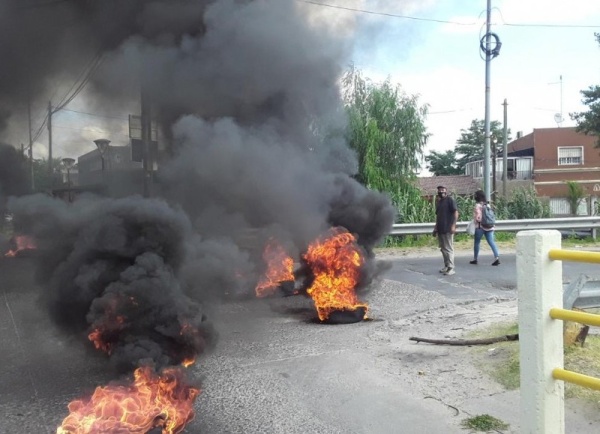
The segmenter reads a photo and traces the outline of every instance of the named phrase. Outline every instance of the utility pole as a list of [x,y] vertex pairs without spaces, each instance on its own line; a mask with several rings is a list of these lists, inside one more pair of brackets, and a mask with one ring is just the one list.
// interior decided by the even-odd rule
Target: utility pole
[[563,119],[562,114],[562,73],[560,76],[560,115],[561,123]]
[[48,172],[50,179],[50,185],[53,186],[53,177],[52,142],[52,113],[53,115],[51,101],[48,101],[48,119],[47,123],[48,133]]
[[[480,49],[485,53],[485,125],[484,148],[484,192],[487,200],[490,199],[490,142],[491,138],[490,129],[490,66],[491,60],[499,55],[501,44],[498,36],[490,31],[491,25],[491,0],[487,0],[486,19],[486,33],[480,41]],[[492,48],[492,37],[496,45]]]
[[497,194],[497,186],[496,188],[497,181],[496,176],[497,178],[496,172],[497,172],[496,168],[497,160],[497,138],[491,138],[491,142],[490,147],[492,163],[491,169],[492,175],[492,185],[491,198],[492,202],[495,202]]
[[507,193],[507,108],[508,104],[506,99],[504,99],[503,106],[504,106],[503,115],[503,179],[503,187],[502,194],[506,199]]
[[563,113],[563,80],[562,73],[559,77],[559,82],[555,82],[549,83],[547,84],[552,85],[559,84],[560,88],[560,112],[556,113],[555,112],[554,119],[557,124],[557,127],[560,128],[562,123],[564,122]]
[[490,200],[490,118],[490,64],[491,60],[490,49],[491,40],[490,42],[491,8],[491,0],[487,0],[486,23],[485,48],[485,53],[486,57],[485,62],[485,94],[484,145],[484,189],[486,200]]
[[141,136],[143,152],[143,197],[151,197],[152,174],[154,160],[153,162],[151,144],[151,104],[147,92],[146,85],[142,82],[141,97]]
[[29,140],[29,145],[28,152],[30,169],[31,185],[31,190],[33,194],[35,187],[34,175],[33,154],[32,149],[33,145],[32,132],[31,106],[31,99],[29,91],[28,94],[28,118]]
[[561,121],[559,124],[559,128],[564,120],[563,115],[563,84],[562,75],[560,75],[560,117]]

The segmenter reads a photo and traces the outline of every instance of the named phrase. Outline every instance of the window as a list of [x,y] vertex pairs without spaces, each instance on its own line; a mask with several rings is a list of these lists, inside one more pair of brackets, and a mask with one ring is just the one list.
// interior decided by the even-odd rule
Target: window
[[558,147],[558,165],[583,165],[583,147],[579,146],[575,146],[571,147]]

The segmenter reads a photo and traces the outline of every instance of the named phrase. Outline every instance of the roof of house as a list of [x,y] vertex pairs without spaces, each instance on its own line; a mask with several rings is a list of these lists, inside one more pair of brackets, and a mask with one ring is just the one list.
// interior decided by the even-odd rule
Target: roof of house
[[469,195],[480,189],[480,183],[468,175],[449,175],[447,176],[443,176],[423,177],[417,178],[419,188],[427,195],[435,195],[437,192],[437,187],[441,185],[446,187],[449,192],[458,195]]

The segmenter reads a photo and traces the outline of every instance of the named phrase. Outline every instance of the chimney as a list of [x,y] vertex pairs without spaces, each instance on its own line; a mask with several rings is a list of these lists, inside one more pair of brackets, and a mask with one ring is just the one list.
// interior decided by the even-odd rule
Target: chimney
[[518,131],[516,135],[516,138],[519,139],[522,137],[523,137],[523,133],[522,131]]

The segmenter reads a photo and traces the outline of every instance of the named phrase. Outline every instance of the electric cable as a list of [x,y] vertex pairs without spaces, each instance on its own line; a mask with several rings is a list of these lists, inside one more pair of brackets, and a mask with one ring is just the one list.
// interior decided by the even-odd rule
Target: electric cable
[[[397,14],[380,12],[342,6],[323,3],[310,0],[296,0],[298,1],[312,5],[325,7],[373,15],[382,16],[428,22],[466,26],[473,26],[478,24],[478,22],[474,22],[466,23],[454,21],[438,19],[433,19]],[[505,22],[502,17],[502,25],[517,27],[540,27],[563,28],[600,28],[600,25],[587,25],[565,24],[521,24]],[[494,9],[500,11],[496,6]]]

